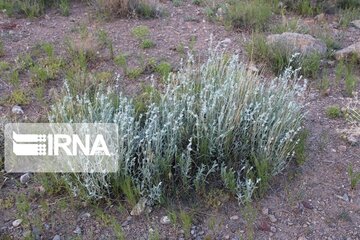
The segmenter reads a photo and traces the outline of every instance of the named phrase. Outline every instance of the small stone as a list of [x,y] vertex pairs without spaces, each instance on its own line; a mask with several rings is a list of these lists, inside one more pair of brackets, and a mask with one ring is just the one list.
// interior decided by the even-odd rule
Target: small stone
[[358,29],[360,29],[360,20],[356,20],[354,21],[353,21],[349,24],[352,26]]
[[61,239],[60,235],[55,235],[53,239],[54,240],[61,240]]
[[313,209],[314,208],[310,203],[306,201],[302,201],[301,203],[305,208],[309,209]]
[[204,235],[206,233],[203,231],[201,231],[197,234],[200,236]]
[[12,225],[13,227],[17,227],[21,224],[23,220],[22,219],[18,219],[14,221],[13,220]]
[[91,216],[91,214],[87,212],[83,214],[79,217],[82,219],[90,218]]
[[77,226],[75,230],[74,229],[73,233],[80,235],[82,232],[81,228],[78,226]]
[[223,44],[230,44],[231,43],[231,39],[227,38],[226,38],[222,41],[220,42]]
[[267,208],[262,208],[262,214],[267,215],[269,214],[269,209]]
[[304,237],[302,236],[297,239],[299,240],[308,240]]
[[273,226],[271,226],[270,231],[274,233],[276,232],[276,228]]
[[160,220],[161,224],[162,224],[166,225],[171,223],[171,221],[169,217],[167,216],[163,216]]
[[319,15],[315,16],[315,20],[321,22],[323,22],[325,19],[325,14],[324,13],[320,13],[322,14],[317,14]]
[[30,174],[28,173],[23,174],[20,178],[20,182],[23,184],[27,184],[29,182],[30,178]]
[[338,148],[340,152],[346,152],[347,148],[346,146],[342,145],[341,144]]
[[227,235],[223,237],[225,238],[223,239],[227,240],[231,238],[229,237],[231,236]]
[[258,224],[257,228],[262,231],[266,231],[269,232],[271,231],[271,227],[270,226],[266,221],[262,221]]
[[275,216],[273,215],[269,215],[269,218],[272,223],[275,223],[277,220]]
[[230,220],[238,220],[239,218],[239,216],[235,215],[231,217],[230,216]]
[[196,233],[194,229],[190,231],[191,235],[195,235],[195,233]]
[[138,216],[142,214],[144,211],[146,207],[146,202],[147,202],[146,198],[141,198],[139,201],[134,207],[130,213],[130,215],[134,216]]
[[349,135],[347,138],[348,142],[352,145],[357,145],[358,141],[357,137],[354,135]]
[[345,193],[342,197],[342,198],[344,201],[349,202],[350,201],[349,196]]
[[12,113],[17,114],[24,114],[24,112],[22,108],[20,106],[16,105],[12,107]]

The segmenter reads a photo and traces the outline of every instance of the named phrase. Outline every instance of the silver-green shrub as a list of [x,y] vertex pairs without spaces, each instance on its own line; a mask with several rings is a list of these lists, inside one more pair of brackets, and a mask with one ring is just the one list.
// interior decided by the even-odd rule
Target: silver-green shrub
[[297,72],[289,68],[278,78],[271,80],[264,79],[247,71],[246,66],[239,62],[238,56],[229,57],[221,52],[213,51],[205,64],[199,66],[190,59],[178,73],[169,76],[168,82],[159,99],[148,104],[145,113],[138,115],[131,99],[121,94],[100,90],[96,93],[73,96],[67,90],[63,98],[53,106],[49,118],[51,122],[100,122],[117,123],[119,127],[119,171],[115,174],[74,174],[67,178],[71,185],[83,190],[91,197],[102,197],[118,191],[119,181],[130,177],[135,191],[148,198],[148,203],[152,204],[159,200],[162,194],[172,192],[175,186],[183,192],[193,189],[200,191],[222,180],[224,186],[236,195],[241,202],[249,200],[256,189],[266,184],[269,178],[281,172],[293,155],[293,152],[304,115],[304,105],[301,99],[304,89],[299,83]]

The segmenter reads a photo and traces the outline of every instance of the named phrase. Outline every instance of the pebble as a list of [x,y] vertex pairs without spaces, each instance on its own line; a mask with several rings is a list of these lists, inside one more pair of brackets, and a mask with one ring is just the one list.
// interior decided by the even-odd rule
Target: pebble
[[20,106],[16,105],[12,107],[12,113],[17,114],[24,114],[24,112],[22,108]]
[[21,185],[22,184],[27,184],[29,182],[30,178],[30,174],[28,173],[23,174],[20,178]]
[[139,201],[134,207],[130,213],[130,215],[134,216],[138,216],[142,214],[144,211],[146,207],[146,202],[147,202],[146,198],[141,198]]
[[346,146],[342,145],[341,145],[338,147],[340,152],[346,152],[347,148]]
[[20,219],[16,219],[16,220],[12,222],[12,226],[14,227],[18,227],[22,222],[24,220]]
[[54,240],[61,240],[61,239],[60,235],[55,235],[53,239]]
[[302,236],[297,239],[299,240],[308,240],[304,237]]
[[269,215],[269,218],[272,223],[275,223],[277,220],[275,216],[273,215]]
[[160,220],[161,224],[162,224],[166,225],[171,223],[170,218],[167,216],[163,216]]
[[239,218],[239,216],[235,215],[231,217],[230,216],[230,220],[238,220]]
[[270,231],[274,233],[276,232],[276,228],[273,226],[271,226]]
[[80,227],[78,225],[75,230],[74,229],[73,233],[80,235],[82,231]]
[[269,209],[267,208],[262,208],[262,214],[267,215],[269,214]]
[[347,138],[348,142],[352,145],[356,145],[358,142],[357,137],[354,135],[349,135]]

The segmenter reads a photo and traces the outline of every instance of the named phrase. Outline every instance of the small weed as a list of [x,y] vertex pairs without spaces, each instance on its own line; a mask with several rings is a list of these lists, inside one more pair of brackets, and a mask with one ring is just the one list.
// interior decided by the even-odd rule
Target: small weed
[[185,238],[189,238],[190,236],[190,231],[192,223],[192,216],[188,213],[185,211],[181,210],[180,213],[179,217],[185,234]]
[[351,66],[348,66],[345,75],[345,91],[348,96],[353,96],[353,94],[356,88],[357,84],[357,77],[353,74]]
[[254,233],[255,235],[254,227],[257,214],[257,210],[250,204],[252,203],[246,203],[241,212],[244,220],[245,220],[246,230],[245,229],[246,233],[247,239],[251,240],[254,239]]
[[131,32],[134,37],[140,40],[142,40],[146,38],[150,33],[150,31],[148,27],[143,25],[139,25],[141,26],[134,27]]
[[157,229],[155,230],[150,231],[148,239],[151,240],[160,240],[160,235]]
[[360,181],[360,172],[355,172],[353,171],[353,167],[351,164],[348,168],[348,172],[350,183],[351,190],[354,190]]
[[155,71],[161,75],[164,80],[166,80],[171,72],[172,68],[171,64],[167,62],[163,61],[157,65],[155,69]]
[[345,64],[343,60],[341,60],[341,62],[340,60],[336,66],[335,71],[335,79],[337,83],[338,85],[344,76],[346,69],[346,68]]
[[181,0],[172,0],[173,5],[176,7],[182,6],[180,5],[184,2]]
[[348,211],[344,210],[343,210],[338,214],[337,218],[340,220],[348,222],[352,222],[352,220],[350,216]]
[[342,115],[341,110],[339,106],[340,105],[331,105],[333,106],[328,106],[326,109],[326,115],[330,118],[334,119],[336,118],[340,118]]
[[124,194],[127,201],[130,205],[130,206],[134,207],[136,204],[139,198],[139,194],[134,187],[130,179],[128,178],[127,178],[120,182],[120,188],[123,193]]
[[54,56],[54,46],[50,43],[43,43],[41,46],[41,48],[46,54],[49,58],[53,58]]
[[135,9],[134,9],[136,14],[141,17],[147,19],[160,17],[166,14],[165,13],[165,12],[154,4],[149,4],[145,2],[141,1],[136,5]]
[[325,95],[327,91],[328,91],[330,87],[330,83],[328,71],[327,69],[324,69],[322,73],[322,77],[319,82],[318,85],[318,87],[320,91],[323,95]]
[[230,0],[227,8],[225,12],[225,23],[230,26],[234,28],[240,28],[244,27],[250,29],[265,30],[267,27],[270,18],[272,14],[272,8],[268,1],[262,0],[240,1]]
[[111,39],[109,37],[106,31],[102,30],[99,30],[97,34],[98,40],[99,42],[102,47],[108,48],[108,49],[110,53],[110,58],[112,59],[114,58],[114,54],[113,43]]
[[114,60],[115,64],[121,67],[126,68],[127,64],[127,62],[126,55],[122,54],[118,54],[120,55],[115,56]]
[[141,48],[146,49],[155,47],[156,44],[151,40],[149,39],[145,39],[143,40],[142,40],[141,44]]
[[69,0],[60,0],[59,5],[60,11],[63,16],[69,16],[70,14],[70,5]]
[[42,86],[37,86],[34,91],[35,91],[35,95],[38,100],[41,101],[43,100],[45,93],[45,91],[44,86],[40,85]]
[[301,71],[304,76],[307,77],[315,78],[317,75],[319,71],[321,62],[321,55],[317,53],[313,53],[313,54],[306,55],[302,57],[301,62]]
[[278,34],[280,34],[286,32],[293,32],[302,33],[306,33],[308,32],[303,26],[299,24],[299,19],[295,18],[292,19],[288,21],[287,19],[286,21],[281,23],[281,24],[276,25],[272,28],[272,32]]
[[5,71],[10,70],[10,64],[8,62],[4,61],[0,61],[0,73],[4,72]]
[[338,0],[337,3],[338,7],[344,9],[359,8],[360,6],[360,1],[358,0]]
[[126,75],[131,79],[135,79],[139,77],[143,72],[143,69],[138,67],[134,67],[136,68],[127,69]]
[[27,54],[18,56],[15,61],[15,69],[17,69],[21,72],[22,72],[28,69],[32,66],[34,65],[34,61],[32,57],[28,52]]
[[5,54],[4,45],[2,40],[0,40],[0,57],[4,56]]
[[10,74],[10,78],[9,81],[12,85],[16,87],[19,86],[20,82],[19,76],[19,72],[16,70],[15,70]]
[[30,204],[27,198],[23,193],[16,198],[16,202],[17,214],[19,214],[20,217],[24,217],[27,216],[27,215],[30,210]]
[[339,23],[341,27],[345,28],[349,26],[352,21],[358,19],[358,18],[360,15],[360,9],[356,8],[350,8],[342,10],[341,10],[340,14],[340,18]]
[[298,165],[302,165],[306,160],[307,155],[306,152],[306,145],[309,134],[309,131],[305,129],[299,133],[298,142],[296,146],[295,147],[295,156],[296,162]]
[[116,219],[114,219],[110,222],[112,222],[113,230],[115,234],[116,238],[116,239],[121,240],[126,240],[125,235],[121,226],[117,223]]
[[12,104],[21,105],[25,105],[29,103],[29,100],[27,94],[22,90],[14,90],[11,94],[8,99],[8,103]]

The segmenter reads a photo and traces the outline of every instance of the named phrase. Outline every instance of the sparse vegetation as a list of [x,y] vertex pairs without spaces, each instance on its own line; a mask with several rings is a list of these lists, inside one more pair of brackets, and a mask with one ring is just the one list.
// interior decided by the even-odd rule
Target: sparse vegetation
[[350,183],[351,190],[354,190],[360,181],[360,172],[354,172],[353,167],[351,164],[348,168],[348,172]]
[[224,19],[226,24],[234,28],[240,28],[244,27],[250,30],[250,29],[263,30],[267,28],[269,20],[271,16],[272,12],[272,8],[268,1],[262,0],[245,0],[247,1],[230,0],[227,7],[225,11],[225,17]]
[[330,118],[332,118],[332,119],[341,117],[342,114],[341,111],[340,107],[337,105],[334,105],[327,107],[326,111],[326,115]]

